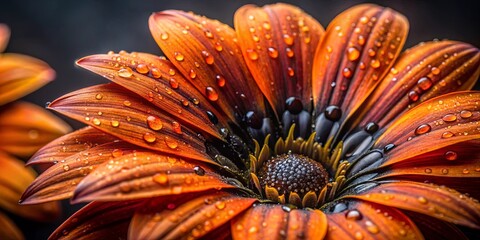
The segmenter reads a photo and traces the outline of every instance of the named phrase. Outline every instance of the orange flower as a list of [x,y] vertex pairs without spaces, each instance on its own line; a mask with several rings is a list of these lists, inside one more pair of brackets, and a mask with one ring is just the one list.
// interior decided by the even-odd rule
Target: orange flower
[[70,129],[66,124],[52,114],[37,106],[26,102],[11,102],[39,88],[53,79],[55,74],[53,70],[45,63],[37,59],[23,55],[7,53],[1,54],[5,48],[9,37],[9,29],[4,25],[0,23],[0,193],[0,239],[23,239],[21,232],[3,211],[7,211],[20,216],[39,221],[50,220],[59,215],[60,208],[57,203],[47,203],[39,205],[25,206],[18,205],[18,201],[28,186],[35,178],[35,173],[32,169],[24,167],[24,162],[16,158],[24,158],[29,157],[42,146],[54,139],[67,133]]
[[24,194],[22,203],[29,204],[72,198],[72,203],[91,202],[72,216],[53,233],[51,238],[102,238],[127,237],[134,239],[219,238],[249,239],[284,238],[328,239],[445,238],[465,237],[458,226],[480,230],[480,206],[479,202],[480,162],[479,148],[480,92],[470,91],[480,73],[480,54],[478,49],[468,44],[452,41],[435,41],[423,43],[400,54],[408,31],[408,22],[402,15],[390,9],[372,5],[360,5],[346,11],[333,20],[325,32],[320,24],[298,8],[283,3],[260,7],[248,5],[237,10],[234,18],[235,30],[219,22],[181,11],[166,11],[152,14],[149,21],[151,33],[167,58],[136,52],[109,53],[85,57],[76,64],[105,77],[114,83],[93,86],[70,93],[54,101],[49,107],[90,126],[60,138],[43,148],[31,159],[30,163],[56,163],[37,178]]

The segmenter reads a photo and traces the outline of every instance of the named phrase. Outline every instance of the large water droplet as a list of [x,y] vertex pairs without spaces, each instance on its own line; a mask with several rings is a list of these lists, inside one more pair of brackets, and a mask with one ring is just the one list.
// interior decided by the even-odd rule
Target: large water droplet
[[453,122],[457,120],[457,119],[456,115],[452,114],[446,114],[446,115],[442,117],[442,120],[446,122]]
[[143,64],[138,64],[136,67],[136,71],[142,74],[147,74],[149,71],[149,69],[147,65]]
[[324,113],[326,118],[332,121],[336,121],[340,119],[342,115],[342,113],[341,109],[337,106],[331,105],[326,108]]
[[181,126],[177,121],[173,121],[172,123],[172,127],[175,133],[180,134],[182,134],[182,131]]
[[245,116],[245,120],[248,126],[249,126],[256,129],[260,129],[262,126],[262,120],[255,112],[251,111],[248,111]]
[[123,68],[123,67],[117,71],[118,76],[125,78],[129,78],[133,75],[133,71],[129,67]]
[[364,129],[365,129],[366,132],[370,134],[373,134],[379,130],[379,126],[375,123],[373,122],[371,122],[367,124]]
[[290,113],[295,114],[299,114],[303,109],[303,105],[300,99],[299,99],[295,97],[289,97],[286,101],[286,108]]
[[157,183],[162,185],[166,185],[168,182],[168,175],[164,173],[160,173],[156,174],[152,177],[153,181]]
[[434,75],[436,75],[440,74],[440,69],[436,67],[432,67],[431,69],[431,73]]
[[342,75],[346,78],[351,78],[352,76],[352,70],[349,68],[344,68],[342,72]]
[[374,59],[370,62],[370,66],[375,69],[379,68],[381,64],[379,60],[378,59]]
[[147,143],[152,143],[156,141],[156,137],[155,134],[149,132],[145,132],[147,133],[144,133],[143,138]]
[[147,123],[150,129],[157,131],[162,129],[163,125],[163,124],[160,118],[151,115],[147,117]]
[[162,75],[159,69],[155,68],[153,68],[150,70],[150,74],[151,73],[153,77],[157,79],[161,77]]
[[219,97],[217,92],[214,88],[210,87],[206,87],[206,94],[207,98],[211,101],[217,101]]
[[198,166],[195,166],[193,170],[194,170],[195,174],[200,175],[198,176],[203,176],[205,175],[205,171],[202,167]]
[[351,220],[356,220],[354,221],[361,220],[363,218],[362,214],[357,210],[350,210],[348,211],[347,211],[345,215],[346,219]]
[[430,78],[426,77],[423,77],[419,79],[417,83],[417,86],[424,91],[428,90],[432,85],[433,83]]
[[445,151],[444,157],[446,160],[451,161],[457,160],[458,156],[458,154],[456,152],[452,151],[447,151],[446,153]]
[[268,53],[271,58],[276,59],[278,56],[278,52],[274,47],[270,47],[266,50],[268,50]]
[[360,51],[356,48],[355,47],[351,47],[347,49],[347,56],[348,60],[353,61],[357,60],[358,59],[360,55]]
[[97,118],[93,118],[93,124],[95,124],[97,126],[101,125],[101,121]]
[[174,56],[176,60],[180,62],[184,61],[184,55],[179,52],[174,52]]
[[100,100],[104,97],[103,96],[100,92],[99,94],[96,94],[95,99]]
[[286,50],[286,53],[287,57],[291,58],[295,56],[293,55],[295,55],[293,50],[292,49],[287,47],[285,50]]
[[211,54],[210,56],[210,53],[206,51],[202,51],[201,53],[205,61],[208,65],[212,65],[214,62],[214,58]]
[[465,119],[467,119],[471,117],[473,115],[471,111],[465,110],[464,110],[460,112],[460,116]]
[[259,56],[257,52],[255,51],[257,50],[251,49],[247,49],[246,52],[248,58],[253,61],[257,60]]
[[226,80],[222,75],[218,74],[215,76],[217,84],[220,87],[224,87],[226,83]]
[[293,45],[294,41],[294,37],[288,34],[284,34],[283,37],[285,43],[290,46]]
[[172,149],[176,149],[178,147],[178,143],[177,140],[174,139],[168,136],[165,136],[164,142],[165,142],[168,147]]
[[206,112],[206,113],[209,119],[213,124],[217,124],[218,123],[218,119],[217,116],[213,113],[209,111]]
[[161,36],[162,41],[163,40],[167,40],[169,37],[168,33],[162,33]]
[[426,134],[427,133],[431,131],[431,126],[428,124],[423,124],[419,126],[415,129],[415,134],[418,135]]
[[445,131],[447,132],[442,133],[442,138],[445,138],[443,139],[448,138],[455,136],[454,135],[454,133],[449,131]]
[[413,90],[408,93],[408,97],[410,101],[410,102],[414,102],[418,101],[419,97],[418,93],[415,91]]
[[112,120],[111,122],[111,126],[117,128],[115,127],[119,127],[119,123],[120,125],[119,121],[115,120]]
[[377,234],[380,230],[379,227],[372,222],[370,221],[366,221],[365,223],[367,228],[367,232],[368,231],[373,234]]

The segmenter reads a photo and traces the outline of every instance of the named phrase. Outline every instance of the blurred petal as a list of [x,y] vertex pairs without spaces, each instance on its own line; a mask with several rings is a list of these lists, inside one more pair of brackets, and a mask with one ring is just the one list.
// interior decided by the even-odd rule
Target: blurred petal
[[391,164],[397,162],[439,149],[444,148],[457,143],[464,142],[474,139],[478,139],[480,135],[480,129],[477,124],[480,119],[479,104],[480,96],[480,92],[455,92],[425,101],[396,119],[389,127],[382,132],[373,148],[383,149],[387,144],[393,144],[394,148],[385,155],[385,160]]
[[[24,239],[24,237],[21,231],[14,223],[14,222],[1,212],[0,213],[0,239],[5,240],[20,240]],[[3,25],[0,25],[0,29],[1,27]]]
[[440,186],[422,183],[402,181],[394,181],[379,184],[356,195],[348,195],[349,198],[355,198],[384,205],[411,211],[431,216],[441,220],[470,227],[476,229],[480,229],[480,204],[476,200],[459,193],[455,190]]
[[322,26],[314,19],[297,7],[287,4],[280,3],[259,7],[252,5],[246,5],[237,10],[234,21],[236,30],[245,60],[256,82],[272,106],[275,106],[277,114],[281,115],[285,110],[285,102],[287,98],[294,97],[300,99],[305,110],[311,111],[312,84],[311,80],[313,57],[319,41],[324,31]]
[[59,205],[55,202],[38,205],[26,206],[22,206],[17,203],[21,195],[27,187],[35,178],[35,174],[33,170],[29,168],[25,168],[23,162],[8,155],[0,151],[0,192],[2,193],[0,197],[0,208],[5,209],[15,214],[31,219],[39,221],[44,221],[51,220],[59,216],[60,210]]
[[83,151],[85,151],[93,147],[118,140],[118,139],[108,134],[89,126],[88,126],[81,129],[58,138],[44,146],[39,151],[35,153],[27,163],[27,165],[36,164],[45,164],[43,163],[54,164],[60,162],[66,158]]
[[10,31],[7,25],[3,24],[0,24],[0,53],[2,53],[5,49],[8,43],[8,42],[10,35]]
[[434,41],[432,42],[423,43],[404,52],[389,73],[382,81],[369,98],[364,108],[360,109],[365,115],[362,119],[362,126],[370,122],[376,122],[382,127],[387,125],[391,121],[405,111],[428,99],[444,94],[455,91],[471,89],[478,78],[480,73],[480,51],[472,45],[459,42],[449,41]]
[[340,14],[329,24],[324,37],[315,54],[313,70],[313,99],[317,113],[322,113],[328,105],[339,106],[345,113],[341,117],[346,118],[359,107],[391,67],[402,48],[406,38],[409,26],[406,17],[391,9],[369,4],[362,4],[349,9]]
[[28,157],[30,156],[41,147],[51,141],[65,134],[72,130],[69,126],[53,114],[38,106],[25,102],[15,102],[0,111],[0,150],[22,157]]
[[205,191],[211,189],[234,188],[235,186],[223,182],[221,177],[209,167],[202,163],[191,163],[174,157],[169,155],[163,155],[151,152],[137,152],[132,154],[124,155],[115,159],[114,161],[109,161],[99,166],[79,183],[74,193],[73,202],[81,202],[93,200],[112,201],[145,198],[166,195],[184,194],[184,193]]
[[[183,124],[221,139],[218,129],[212,123],[207,112],[214,115],[221,123],[220,127],[226,127],[226,122],[223,114],[219,114],[210,104],[207,99],[185,79],[179,73],[172,76],[169,72],[176,68],[170,62],[159,57],[143,53],[136,53],[128,54],[123,52],[119,54],[112,54],[94,55],[83,58],[77,61],[78,65],[105,77],[135,93],[149,101],[158,108],[176,118]],[[122,77],[122,71],[130,71],[126,69],[133,69],[130,77]]]
[[90,172],[94,171],[97,166],[109,160],[113,160],[117,157],[139,151],[147,151],[135,146],[122,141],[118,142],[113,142],[95,146],[67,157],[49,168],[34,180],[23,194],[20,200],[22,204],[34,204],[56,200],[66,199],[72,197],[77,184],[83,180]]
[[253,111],[261,117],[265,116],[265,108],[263,96],[253,79],[242,56],[241,50],[237,43],[236,34],[232,28],[217,21],[180,11],[169,10],[152,14],[149,20],[150,30],[155,40],[165,54],[185,77],[207,98],[233,120],[242,120],[247,112]]
[[114,202],[94,202],[90,203],[71,216],[50,235],[49,239],[53,240],[56,239],[125,239],[127,235],[129,223],[134,213],[143,203],[143,201],[118,201]]
[[130,227],[129,234],[130,239],[197,239],[220,227],[252,205],[257,200],[253,198],[245,198],[227,193],[218,192],[201,196],[197,194],[193,196],[187,195],[183,195],[176,197],[153,199],[135,214]]
[[208,158],[205,147],[203,138],[196,132],[185,126],[180,125],[174,117],[168,116],[145,100],[131,94],[131,92],[115,84],[106,84],[85,88],[68,94],[56,100],[50,104],[51,108],[70,117],[85,123],[135,145],[179,156],[201,160]]
[[453,239],[458,240],[469,240],[464,234],[458,227],[453,224],[446,222],[421,214],[413,212],[408,212],[407,215],[412,219],[414,219],[416,225],[420,229],[424,236],[428,236],[428,239],[443,240],[449,240]]
[[0,106],[24,96],[34,91],[54,79],[56,73],[45,62],[28,56],[8,53],[8,54],[0,54]]
[[258,204],[248,210],[244,214],[233,220],[231,230],[234,239],[296,239],[300,238],[305,239],[322,239],[325,235],[327,231],[327,217],[321,210],[304,210],[296,209],[292,210],[285,206],[273,204]]
[[328,231],[325,239],[404,239],[424,239],[423,235],[409,217],[397,209],[376,204],[364,202],[356,202],[349,205],[348,211],[338,212],[340,213],[327,214],[328,227]]

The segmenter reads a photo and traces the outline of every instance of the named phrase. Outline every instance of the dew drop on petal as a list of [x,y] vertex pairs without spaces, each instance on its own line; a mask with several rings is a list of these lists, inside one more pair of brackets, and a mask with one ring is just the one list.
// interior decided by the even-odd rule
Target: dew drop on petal
[[427,204],[428,202],[428,201],[425,197],[421,196],[417,198],[418,202],[422,203],[423,204]]
[[444,158],[449,161],[453,161],[457,159],[458,156],[456,152],[452,151],[447,151],[446,153],[445,151]]
[[271,58],[276,59],[278,56],[278,52],[274,47],[270,47],[266,50],[268,50],[268,53]]
[[471,117],[473,115],[471,111],[465,110],[463,110],[460,112],[460,116],[465,119],[467,119]]
[[428,168],[427,168],[423,171],[428,174],[432,173],[432,169]]
[[288,67],[287,70],[287,72],[288,76],[293,77],[295,74],[295,72],[293,68],[292,67]]
[[436,67],[432,67],[431,69],[431,73],[434,75],[436,75],[440,74],[440,69]]
[[201,53],[205,61],[208,65],[212,65],[214,62],[214,58],[210,53],[206,51],[202,51]]
[[95,95],[95,99],[100,100],[104,97],[103,96],[101,93],[99,93]]
[[173,121],[172,123],[172,127],[175,133],[180,134],[182,134],[182,131],[181,126],[177,121]]
[[415,91],[413,90],[408,93],[408,97],[410,101],[410,102],[414,102],[418,101],[419,97],[418,93]]
[[358,59],[360,55],[360,51],[356,48],[355,47],[351,47],[347,49],[347,56],[348,60],[353,61],[357,60]]
[[97,118],[93,118],[93,124],[95,124],[97,126],[101,125],[101,121]]
[[457,119],[456,115],[452,114],[446,114],[446,115],[442,117],[442,120],[446,122],[453,122],[457,120]]
[[175,61],[176,60],[180,62],[184,61],[184,55],[179,52],[174,52]]
[[222,75],[218,74],[215,76],[217,84],[220,87],[224,87],[226,83],[226,80]]
[[347,211],[345,215],[346,219],[351,220],[361,220],[363,216],[362,215],[358,210],[350,210],[348,211]]
[[379,68],[381,64],[379,60],[378,59],[374,59],[370,62],[370,66],[375,69]]
[[118,76],[125,78],[129,78],[133,75],[133,71],[129,67],[123,68],[123,67],[117,71]]
[[158,79],[158,77],[159,79],[162,75],[159,69],[155,68],[152,68],[150,71],[153,77]]
[[161,36],[162,41],[163,40],[167,40],[169,37],[168,33],[162,33]]
[[415,129],[415,134],[417,135],[421,135],[427,133],[431,131],[431,126],[428,124],[423,124],[421,125]]
[[147,117],[147,123],[150,129],[157,131],[162,129],[163,125],[161,119],[155,116],[150,115],[150,116]]
[[257,60],[259,57],[258,52],[257,54],[256,50],[252,49],[247,49],[246,52],[248,58],[253,61]]
[[142,74],[147,74],[149,71],[149,69],[147,65],[143,64],[138,64],[136,67],[136,71]]
[[222,210],[226,207],[226,203],[223,201],[217,201],[215,204],[215,206],[217,209]]
[[362,232],[356,231],[354,235],[355,239],[358,240],[363,240],[364,238],[363,234],[361,233]]
[[193,169],[196,175],[203,176],[205,175],[205,170],[203,168],[199,166],[195,166],[194,169]]
[[421,89],[425,91],[429,89],[432,85],[433,83],[430,78],[426,77],[423,77],[419,79],[417,83],[417,86]]
[[219,52],[221,52],[223,50],[223,46],[219,43],[221,42],[216,42],[215,45],[215,49]]
[[455,136],[454,135],[454,133],[449,131],[445,131],[447,132],[442,133],[442,138],[445,138],[443,139],[448,138]]
[[293,50],[292,49],[287,47],[285,50],[286,52],[287,57],[291,58],[295,56],[293,55],[295,55]]
[[131,102],[127,100],[126,100],[123,102],[124,106],[131,106]]
[[70,170],[70,169],[69,165],[65,164],[64,166],[63,164],[63,169],[65,172]]
[[333,121],[337,121],[341,118],[342,114],[342,113],[341,109],[337,106],[331,105],[326,108],[324,113],[326,118]]
[[283,37],[285,44],[289,45],[289,46],[293,45],[294,41],[294,40],[293,36],[292,36],[288,34],[284,34]]
[[149,132],[145,132],[147,133],[144,133],[143,138],[147,143],[152,143],[156,141],[156,137],[155,134]]
[[169,136],[165,136],[164,142],[165,142],[168,147],[172,149],[176,149],[178,146],[178,142],[174,139],[173,139],[170,137]]
[[206,94],[207,98],[211,101],[217,101],[219,97],[217,92],[214,88],[210,87],[206,87]]
[[368,231],[373,234],[377,234],[380,230],[379,227],[372,222],[370,221],[366,221],[365,223],[367,228],[367,232]]
[[161,185],[166,185],[168,182],[168,175],[164,173],[158,173],[153,176],[152,177],[153,181]]
[[352,70],[349,68],[344,68],[342,72],[342,75],[346,78],[351,78],[352,76]]

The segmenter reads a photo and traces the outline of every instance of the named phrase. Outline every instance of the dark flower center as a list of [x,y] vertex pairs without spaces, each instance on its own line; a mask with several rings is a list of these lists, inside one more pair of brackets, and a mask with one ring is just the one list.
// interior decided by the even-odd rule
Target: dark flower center
[[258,173],[259,180],[262,187],[268,186],[276,189],[280,195],[288,195],[292,192],[297,193],[301,198],[307,193],[312,191],[319,195],[321,189],[328,183],[328,174],[324,167],[319,163],[305,156],[296,154],[282,154],[266,161]]

